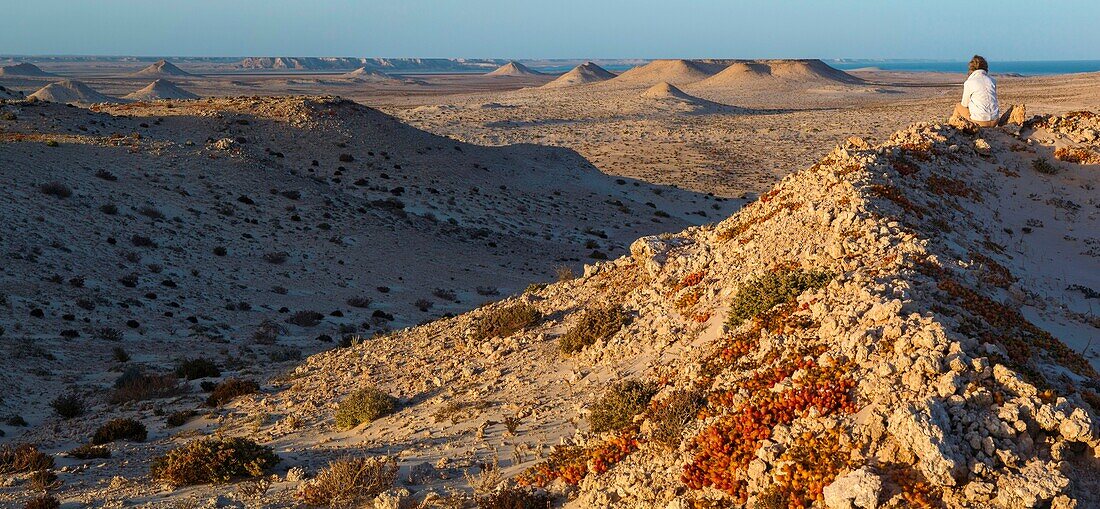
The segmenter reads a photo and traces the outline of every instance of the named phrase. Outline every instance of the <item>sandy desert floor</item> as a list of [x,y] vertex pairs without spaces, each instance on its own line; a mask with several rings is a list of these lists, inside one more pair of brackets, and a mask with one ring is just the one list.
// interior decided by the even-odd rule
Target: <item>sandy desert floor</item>
[[[0,103],[0,172],[4,174],[0,325],[0,443],[35,442],[55,458],[62,485],[54,490],[68,507],[294,506],[299,470],[311,473],[333,458],[357,452],[398,456],[407,499],[445,498],[471,489],[468,473],[497,462],[512,476],[545,458],[553,444],[590,441],[582,422],[591,400],[615,379],[670,371],[720,334],[723,303],[686,319],[662,303],[652,281],[627,267],[634,240],[721,222],[798,170],[810,167],[856,137],[873,146],[913,123],[944,121],[960,90],[961,75],[862,71],[850,82],[801,75],[785,80],[709,79],[671,64],[652,73],[572,87],[544,88],[555,76],[409,75],[355,80],[340,73],[227,71],[212,67],[202,75],[132,75],[140,65],[43,64],[53,77],[0,76],[8,102]],[[994,245],[1021,282],[1026,318],[1061,336],[1096,367],[1088,340],[1096,335],[1095,298],[1078,299],[1069,284],[1098,288],[1095,175],[1072,173],[1056,182],[1035,178],[998,187],[986,200],[1032,199],[1000,211],[958,208],[1005,227],[956,242],[967,246]],[[273,483],[167,490],[147,482],[149,459],[192,437],[211,434],[247,436],[275,446],[283,461]],[[567,330],[575,312],[603,299],[630,301],[641,320],[613,348],[551,367],[531,361],[556,358],[553,340]],[[1028,116],[1100,109],[1100,75],[1000,78],[1001,104],[1027,104]],[[213,380],[255,379],[262,391],[231,405],[206,409],[200,380],[174,381],[154,395],[126,397],[116,381],[129,374],[152,386],[187,359],[214,359],[221,372]],[[16,99],[63,78],[77,79],[101,94],[119,98],[164,78],[202,99],[70,106]],[[538,329],[480,345],[469,342],[470,310],[519,293],[548,317]],[[400,398],[403,411],[378,425],[347,431],[328,427],[329,411],[364,379],[372,379]],[[143,419],[150,429],[146,443],[116,443],[111,459],[85,461],[66,455],[109,417]],[[630,499],[600,484],[572,503],[640,507],[669,503],[665,492]],[[0,504],[19,504],[31,496],[26,477],[7,476],[0,487]],[[69,394],[86,403],[84,416],[61,420],[49,404]],[[181,428],[163,424],[165,415],[201,407]],[[586,265],[621,257],[610,274],[584,274]],[[999,155],[1019,150],[1007,136],[993,139]],[[1043,240],[1043,250],[1012,232],[1025,228]],[[974,165],[987,175],[1001,175],[988,158]],[[667,335],[698,334],[688,343],[666,342]],[[521,436],[504,421],[522,415]],[[1037,138],[1037,147],[1067,143]]]

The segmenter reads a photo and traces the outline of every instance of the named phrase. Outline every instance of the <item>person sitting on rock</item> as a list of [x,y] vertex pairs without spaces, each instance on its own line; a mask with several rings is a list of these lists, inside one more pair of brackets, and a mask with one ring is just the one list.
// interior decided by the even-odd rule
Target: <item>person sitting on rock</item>
[[1022,116],[1022,109],[1017,114],[1016,109],[1021,107],[1013,106],[1001,116],[997,93],[996,83],[988,74],[988,61],[980,55],[975,55],[969,62],[969,75],[963,86],[963,95],[960,103],[955,105],[953,116],[972,122],[980,127],[993,127],[1006,124],[1014,116]]

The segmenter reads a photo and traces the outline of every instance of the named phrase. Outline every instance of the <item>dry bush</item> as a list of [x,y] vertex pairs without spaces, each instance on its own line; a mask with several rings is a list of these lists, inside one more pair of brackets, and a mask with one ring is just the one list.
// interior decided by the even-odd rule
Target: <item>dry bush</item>
[[123,439],[136,442],[143,442],[147,436],[147,430],[144,424],[132,418],[118,418],[110,421],[99,427],[94,434],[91,443],[94,445],[101,445]]
[[215,378],[220,376],[221,372],[214,362],[201,357],[193,359],[186,359],[180,362],[175,371],[176,375],[187,380],[193,380],[203,378]]
[[271,345],[276,343],[279,336],[287,332],[286,328],[271,320],[264,320],[252,334],[252,339],[256,344]]
[[313,506],[348,507],[370,500],[393,486],[396,481],[399,467],[393,458],[382,458],[362,457],[340,459],[331,462],[311,480],[301,486],[296,495],[306,504]]
[[227,403],[239,396],[255,393],[259,391],[259,387],[258,383],[251,379],[229,378],[218,384],[211,393],[206,402],[208,406],[215,407]]
[[70,419],[82,415],[85,410],[84,400],[75,394],[64,394],[57,397],[51,401],[50,406],[54,409],[56,413],[64,419]]
[[588,419],[593,431],[599,433],[623,429],[631,425],[635,416],[644,412],[650,400],[657,390],[655,384],[632,380],[616,382],[593,404]]
[[114,389],[108,397],[109,403],[118,404],[134,401],[140,401],[170,397],[182,393],[185,389],[176,377],[170,374],[164,374],[160,375],[143,373],[139,368],[133,367],[125,371],[114,383]]
[[578,322],[578,323],[561,336],[559,343],[562,352],[566,354],[574,353],[582,350],[586,347],[606,339],[618,332],[628,321],[629,317],[624,310],[619,307],[606,307],[586,310]]
[[27,478],[27,488],[32,491],[45,492],[53,490],[61,486],[61,482],[53,471],[48,469],[33,471]]
[[270,447],[260,445],[249,439],[236,437],[232,438],[205,438],[194,441],[182,447],[170,451],[165,455],[154,459],[149,470],[153,479],[173,487],[212,483],[223,483],[239,478],[260,476],[277,464],[280,460]]
[[171,427],[176,427],[184,425],[199,413],[194,410],[183,410],[181,411],[174,412],[165,419],[166,426]]
[[43,494],[28,500],[23,507],[25,509],[56,509],[60,508],[60,501],[54,495]]
[[705,401],[703,394],[699,391],[691,391],[681,390],[673,393],[652,407],[649,417],[651,424],[650,441],[674,450],[679,447],[682,441],[682,433],[684,428],[696,418],[697,413]]
[[57,181],[52,181],[40,185],[39,190],[44,194],[57,197],[58,198],[67,198],[72,195],[72,191],[69,187],[62,183]]
[[576,278],[575,274],[572,268],[563,264],[556,269],[556,276],[558,282],[570,281]]
[[493,309],[484,313],[475,326],[474,338],[480,340],[496,337],[506,337],[535,324],[542,318],[542,314],[532,305],[524,303],[516,303],[510,305]]
[[510,486],[502,486],[491,493],[476,498],[477,509],[548,509],[551,505],[551,499],[546,493],[530,488]]
[[30,472],[53,468],[54,462],[52,457],[37,450],[35,446],[28,444],[14,445],[0,444],[0,473],[5,475]]
[[299,311],[285,321],[285,322],[301,327],[312,327],[318,325],[324,317],[324,315],[315,311]]
[[336,427],[343,429],[352,428],[362,423],[369,422],[393,413],[396,407],[396,398],[374,387],[367,387],[351,394],[339,404],[335,417]]
[[369,297],[362,296],[364,297],[354,297],[347,299],[346,303],[351,307],[362,308],[369,308],[373,301],[374,300]]
[[79,459],[88,459],[109,458],[111,454],[109,448],[104,445],[84,444],[66,452],[68,456]]

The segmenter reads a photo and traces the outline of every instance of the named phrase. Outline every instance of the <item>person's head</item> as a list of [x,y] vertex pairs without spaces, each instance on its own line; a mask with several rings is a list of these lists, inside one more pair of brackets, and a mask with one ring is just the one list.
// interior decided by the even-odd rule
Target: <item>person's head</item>
[[983,70],[988,72],[988,64],[987,60],[983,57],[979,55],[974,55],[972,59],[970,60],[968,73],[972,73],[978,70]]

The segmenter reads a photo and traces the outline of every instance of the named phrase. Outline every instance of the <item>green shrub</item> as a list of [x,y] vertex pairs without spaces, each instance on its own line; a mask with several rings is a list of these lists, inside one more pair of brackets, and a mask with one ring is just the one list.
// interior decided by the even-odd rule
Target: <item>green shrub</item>
[[517,303],[489,310],[480,318],[475,326],[474,337],[478,339],[486,339],[494,337],[506,337],[537,323],[542,317],[541,313],[533,306],[525,303]]
[[23,506],[24,509],[58,509],[60,506],[60,501],[55,496],[47,494],[43,494],[30,499]]
[[219,368],[210,360],[203,358],[196,358],[194,359],[186,359],[180,362],[176,369],[176,375],[187,380],[193,380],[203,378],[215,378],[221,375]]
[[785,269],[779,271],[766,273],[745,283],[732,302],[727,324],[733,329],[742,323],[775,306],[795,299],[806,290],[825,286],[834,276],[826,271],[804,271],[800,269],[792,270]]
[[28,444],[14,445],[0,444],[0,474],[6,475],[11,474],[24,473],[53,468],[54,462],[52,457],[37,450],[35,446]]
[[338,428],[347,429],[357,426],[362,423],[369,422],[393,413],[396,407],[397,400],[392,396],[374,387],[368,387],[354,392],[339,404],[335,417],[335,422]]
[[94,445],[100,445],[123,439],[138,442],[143,442],[147,436],[147,430],[144,424],[134,419],[128,418],[118,418],[110,421],[99,427],[94,434],[91,443]]
[[625,311],[618,307],[608,307],[586,310],[578,323],[561,336],[559,343],[562,353],[569,354],[580,351],[586,347],[609,338],[621,329],[628,322],[629,317]]
[[215,407],[227,403],[237,397],[258,392],[259,388],[258,383],[250,379],[230,378],[218,384],[211,393],[206,402],[210,406]]
[[104,445],[83,444],[67,452],[68,456],[79,459],[88,459],[109,458],[111,453],[109,448]]
[[270,447],[262,446],[251,440],[239,437],[229,438],[217,438],[211,437],[197,440],[179,448],[171,450],[165,455],[154,459],[150,468],[151,477],[172,487],[225,482],[244,477],[259,477],[276,465],[280,460]]
[[84,400],[75,394],[65,394],[57,397],[51,401],[50,406],[54,409],[56,413],[64,419],[70,419],[82,415],[85,409]]
[[657,390],[654,384],[632,380],[614,383],[593,405],[588,418],[592,431],[599,433],[623,429],[631,425],[635,416],[645,411],[647,405]]
[[393,486],[397,478],[398,466],[393,459],[364,457],[333,460],[311,480],[301,486],[296,495],[306,504],[313,506],[342,507],[350,507],[370,500]]

